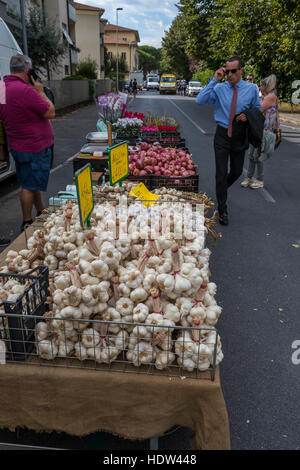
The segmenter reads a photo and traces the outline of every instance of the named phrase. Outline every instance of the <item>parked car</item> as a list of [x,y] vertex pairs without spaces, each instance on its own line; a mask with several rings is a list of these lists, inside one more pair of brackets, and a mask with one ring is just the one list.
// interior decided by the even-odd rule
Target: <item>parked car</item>
[[148,75],[147,78],[147,86],[146,86],[148,91],[151,90],[159,90],[159,76],[157,75]]
[[[10,74],[10,60],[13,55],[19,54],[23,54],[20,48],[5,22],[0,17],[0,79],[2,80],[4,76]],[[1,122],[0,129],[0,181],[2,181],[15,173],[15,165],[14,160],[12,156],[8,150],[6,140],[3,124]]]
[[195,96],[199,93],[202,88],[201,83],[200,81],[189,81],[186,91],[186,95],[189,96]]

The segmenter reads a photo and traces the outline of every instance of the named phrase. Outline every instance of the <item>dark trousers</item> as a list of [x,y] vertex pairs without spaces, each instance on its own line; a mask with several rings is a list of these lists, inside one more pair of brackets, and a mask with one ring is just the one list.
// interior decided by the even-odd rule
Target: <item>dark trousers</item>
[[[227,189],[242,175],[246,146],[245,144],[246,140],[246,127],[241,123],[234,123],[231,138],[227,136],[227,129],[218,125],[216,131],[214,139],[214,144],[216,168],[216,193],[218,204],[218,209],[220,215],[227,211]],[[228,160],[230,160],[230,170],[228,174]]]

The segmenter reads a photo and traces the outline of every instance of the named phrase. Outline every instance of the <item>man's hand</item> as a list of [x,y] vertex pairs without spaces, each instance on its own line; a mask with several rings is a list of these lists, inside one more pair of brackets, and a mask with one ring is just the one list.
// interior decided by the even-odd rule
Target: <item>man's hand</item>
[[247,118],[245,114],[243,113],[239,113],[241,114],[237,115],[236,120],[237,121],[247,122]]
[[35,81],[33,77],[31,77],[32,82],[34,87],[39,94],[43,93],[44,92],[43,88],[43,84],[39,82]]
[[219,68],[216,72],[215,71],[214,78],[219,81],[224,77],[225,72],[225,68],[223,67]]

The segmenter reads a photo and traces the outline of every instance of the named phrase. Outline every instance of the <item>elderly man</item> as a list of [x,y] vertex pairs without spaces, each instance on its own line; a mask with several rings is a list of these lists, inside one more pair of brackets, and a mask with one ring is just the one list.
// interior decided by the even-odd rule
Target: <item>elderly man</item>
[[3,77],[6,88],[6,104],[0,104],[0,118],[3,122],[7,138],[8,147],[15,161],[17,177],[22,187],[20,198],[23,216],[21,231],[32,223],[32,209],[34,205],[39,216],[44,208],[40,191],[46,191],[49,177],[51,161],[51,147],[53,143],[53,131],[50,119],[55,118],[55,109],[53,104],[44,93],[42,84],[35,81],[30,73],[32,66],[31,59],[24,55],[16,55],[11,58],[10,65],[10,75]]
[[[196,98],[196,103],[201,105],[214,104],[214,115],[217,125],[214,142],[216,169],[216,192],[218,204],[219,222],[223,225],[228,225],[227,196],[227,189],[238,179],[242,172],[244,161],[245,151],[248,146],[246,135],[246,117],[243,112],[249,109],[258,108],[260,111],[260,102],[258,96],[258,91],[256,85],[242,80],[243,68],[243,64],[240,58],[235,56],[227,60],[226,67],[222,67],[216,71],[213,77],[205,87],[199,93]],[[223,78],[226,73],[227,81],[218,84]],[[228,161],[230,158],[230,171],[228,175]]]

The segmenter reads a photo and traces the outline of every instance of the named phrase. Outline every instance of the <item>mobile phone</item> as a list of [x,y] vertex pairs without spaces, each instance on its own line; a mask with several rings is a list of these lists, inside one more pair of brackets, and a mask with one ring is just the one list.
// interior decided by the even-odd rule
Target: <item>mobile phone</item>
[[28,74],[29,79],[31,84],[33,85],[32,77],[35,81],[39,80],[40,82],[40,79],[38,75],[37,74],[34,69],[30,69],[27,74]]

